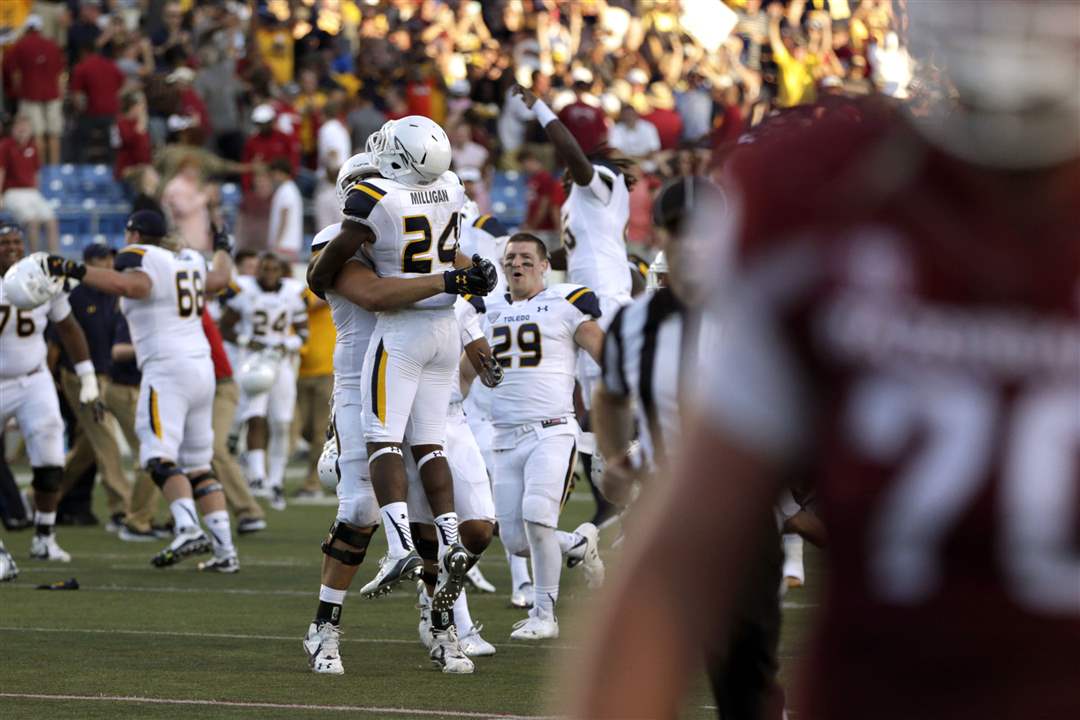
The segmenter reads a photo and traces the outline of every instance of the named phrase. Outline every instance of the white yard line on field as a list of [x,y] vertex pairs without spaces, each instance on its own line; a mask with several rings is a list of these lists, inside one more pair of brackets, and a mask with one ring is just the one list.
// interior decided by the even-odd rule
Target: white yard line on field
[[407,708],[343,705],[328,705],[219,700],[208,700],[173,698],[158,698],[134,696],[83,695],[0,692],[0,698],[65,701],[93,701],[169,705],[180,705],[287,710],[343,712],[356,712],[383,716],[479,718],[487,718],[509,720],[555,720],[555,716],[521,715]]

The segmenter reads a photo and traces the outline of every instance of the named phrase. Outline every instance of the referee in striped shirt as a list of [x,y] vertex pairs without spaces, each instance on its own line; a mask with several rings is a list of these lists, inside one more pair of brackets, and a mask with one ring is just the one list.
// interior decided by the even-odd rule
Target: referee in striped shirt
[[[606,332],[602,361],[602,377],[593,399],[593,417],[598,447],[607,464],[600,488],[610,501],[622,507],[629,503],[635,482],[666,471],[681,437],[680,400],[692,393],[701,351],[712,343],[710,328],[699,323],[703,286],[687,276],[696,259],[685,236],[695,209],[707,210],[709,218],[722,217],[726,210],[722,191],[705,178],[687,177],[676,180],[661,189],[653,205],[653,223],[661,232],[668,268],[668,284],[620,309]],[[709,648],[705,662],[719,717],[728,720],[745,720],[780,717],[785,703],[777,680],[780,619],[781,548],[772,514],[759,518],[760,550],[746,571],[737,605],[732,635],[724,644]],[[630,452],[636,429],[641,452]]]

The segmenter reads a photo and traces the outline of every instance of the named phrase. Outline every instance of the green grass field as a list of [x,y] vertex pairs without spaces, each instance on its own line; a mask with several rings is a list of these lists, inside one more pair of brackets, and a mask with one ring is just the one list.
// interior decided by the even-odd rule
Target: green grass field
[[[485,574],[498,588],[496,595],[470,594],[471,612],[499,651],[495,657],[478,659],[474,676],[446,676],[431,666],[418,640],[415,596],[404,586],[388,598],[371,601],[352,595],[344,606],[342,654],[346,675],[321,677],[310,672],[300,641],[315,610],[321,556],[318,546],[335,512],[332,506],[291,505],[284,513],[269,512],[269,530],[239,539],[242,572],[233,576],[199,574],[193,559],[162,571],[150,567],[149,559],[162,543],[123,543],[100,527],[59,529],[59,543],[74,556],[70,565],[29,561],[30,531],[3,535],[22,572],[16,581],[0,585],[0,718],[306,718],[339,716],[345,711],[361,717],[538,717],[551,712],[560,695],[553,678],[579,640],[572,628],[588,621],[588,593],[579,572],[566,571],[560,601],[561,638],[539,646],[509,641],[509,631],[524,612],[508,606],[509,574],[497,540],[480,564]],[[784,644],[780,654],[787,667],[798,656],[811,603],[808,592],[797,589],[786,597]],[[572,528],[592,513],[587,489],[579,489],[564,512],[562,527]],[[709,694],[700,686],[687,701],[684,718],[714,718]],[[370,578],[386,544],[380,531],[357,578],[362,582]],[[35,584],[76,577],[82,587],[77,591],[37,591]],[[807,549],[811,585],[816,575],[816,559]],[[617,564],[617,553],[606,552],[610,570]],[[701,592],[688,583],[686,592]]]

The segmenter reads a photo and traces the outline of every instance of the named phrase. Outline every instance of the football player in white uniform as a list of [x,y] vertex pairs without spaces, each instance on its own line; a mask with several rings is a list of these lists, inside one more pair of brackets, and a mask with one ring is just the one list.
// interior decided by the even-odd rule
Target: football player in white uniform
[[[201,320],[207,294],[214,294],[227,286],[232,268],[228,234],[215,232],[213,266],[209,269],[204,258],[192,249],[175,252],[162,246],[166,233],[164,217],[152,210],[140,210],[130,215],[125,232],[126,247],[118,253],[114,269],[95,268],[55,256],[49,257],[49,269],[54,275],[72,278],[105,292],[118,296],[131,332],[137,363],[142,373],[135,427],[140,442],[140,464],[145,467],[169,503],[177,534],[171,543],[151,560],[155,567],[167,567],[193,554],[213,551],[213,559],[198,565],[200,570],[233,573],[239,569],[222,487],[210,470],[213,447],[212,411],[215,382],[214,368]],[[211,535],[209,539],[200,527],[196,505]]]
[[[368,151],[382,176],[355,183],[346,199],[341,231],[320,253],[309,270],[309,284],[315,292],[325,292],[347,260],[363,248],[372,257],[376,273],[383,278],[444,280],[444,292],[396,310],[375,304],[379,318],[364,362],[362,411],[371,476],[388,536],[388,556],[374,579],[361,590],[367,597],[384,593],[403,579],[415,577],[422,565],[411,536],[407,504],[407,484],[401,446],[409,424],[410,443],[439,532],[439,582],[432,605],[438,618],[447,618],[474,557],[458,542],[458,518],[454,511],[452,477],[444,450],[447,409],[460,349],[457,324],[452,308],[454,294],[486,294],[496,284],[495,266],[477,257],[474,264],[458,252],[459,223],[464,191],[456,176],[449,172],[450,146],[444,130],[427,118],[412,116],[388,123],[368,140]],[[436,632],[451,630],[435,620]]]
[[[253,494],[269,498],[271,508],[285,510],[284,477],[288,456],[290,429],[296,404],[296,355],[307,338],[307,309],[302,297],[304,286],[300,281],[283,276],[283,260],[271,252],[260,256],[256,276],[241,276],[235,279],[236,290],[226,302],[220,328],[224,339],[234,343],[240,350],[240,399],[236,420],[247,425],[246,472]],[[267,364],[273,371],[273,381],[269,388],[261,392],[248,392],[243,374],[248,363]]]
[[54,324],[60,341],[73,361],[80,383],[79,401],[85,404],[99,404],[99,391],[85,336],[72,314],[66,294],[60,291],[61,284],[47,277],[42,254],[25,259],[16,267],[24,253],[24,240],[20,228],[12,223],[0,223],[0,275],[6,275],[0,282],[0,429],[14,416],[25,440],[32,470],[35,533],[31,543],[30,558],[69,562],[71,556],[57,545],[54,528],[64,461],[64,427],[55,385],[46,365],[47,349],[43,334],[49,321]]
[[[406,307],[452,288],[467,287],[482,280],[473,269],[450,270],[441,275],[424,275],[410,278],[377,276],[357,242],[352,256],[326,277],[319,274],[317,258],[309,267],[309,282],[314,292],[324,294],[332,313],[337,335],[334,358],[333,443],[324,457],[331,459],[337,477],[336,490],[339,500],[336,519],[322,545],[324,556],[318,609],[303,644],[315,673],[343,673],[338,640],[342,604],[380,518],[380,507],[370,477],[364,433],[364,394],[363,361],[376,325],[376,312]],[[447,673],[467,673],[473,670],[472,662],[461,652],[454,628],[435,631],[430,658]],[[339,174],[338,187],[341,204],[359,181],[379,175],[365,152],[350,158]],[[314,238],[313,252],[319,255],[341,251],[341,224],[327,227]]]
[[525,232],[510,237],[502,262],[510,292],[487,302],[486,333],[496,361],[503,367],[505,378],[493,391],[492,408],[495,459],[494,496],[502,543],[515,555],[531,556],[534,575],[534,605],[527,618],[516,624],[511,638],[531,640],[558,637],[558,626],[555,612],[563,555],[570,567],[583,564],[590,587],[602,584],[604,568],[597,551],[597,528],[586,522],[570,533],[557,530],[560,511],[569,493],[575,465],[578,427],[573,404],[575,358],[578,347],[599,360],[604,334],[596,321],[602,315],[596,295],[585,286],[566,284],[544,287],[544,276],[549,268],[546,247],[540,239]]
[[[567,169],[563,180],[567,198],[562,206],[561,213],[563,247],[553,254],[553,268],[567,270],[567,281],[591,288],[597,295],[602,313],[600,324],[605,331],[618,309],[631,301],[632,278],[628,265],[625,235],[629,217],[629,194],[636,180],[632,170],[634,163],[625,158],[613,156],[604,148],[587,157],[572,135],[545,103],[528,90],[516,85],[513,90],[535,114]],[[589,408],[593,391],[601,375],[600,365],[586,353],[579,353],[577,373],[585,409]],[[581,449],[587,476],[591,478],[595,441],[586,416],[583,421],[585,431],[581,436]],[[594,522],[602,523],[615,516],[615,509],[593,488],[598,507]]]

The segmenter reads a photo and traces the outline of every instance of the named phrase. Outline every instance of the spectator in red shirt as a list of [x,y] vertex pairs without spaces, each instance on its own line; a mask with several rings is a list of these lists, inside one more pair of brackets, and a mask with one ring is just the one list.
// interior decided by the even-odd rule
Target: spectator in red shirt
[[608,129],[606,117],[602,109],[585,101],[584,96],[588,93],[593,80],[592,72],[581,67],[574,69],[572,76],[575,101],[562,109],[558,114],[559,119],[569,130],[585,153],[589,154],[606,141]]
[[151,144],[148,128],[148,115],[146,101],[142,94],[137,92],[131,92],[124,95],[121,102],[123,114],[118,118],[113,139],[113,146],[115,153],[114,175],[119,180],[124,180],[126,175],[142,166],[151,163]]
[[[10,137],[0,140],[0,189],[3,193],[0,200],[0,209],[8,209],[18,222],[26,228],[30,248],[45,249],[52,253],[58,252],[58,224],[53,210],[38,189],[38,173],[41,164],[32,133],[31,123],[25,114],[20,114],[15,119]],[[47,248],[40,248],[38,240],[43,226],[47,234]]]
[[[258,131],[245,142],[242,158],[244,164],[257,162],[268,166],[275,159],[282,158],[289,162],[295,175],[299,167],[299,148],[289,136],[274,128],[273,124],[276,114],[270,105],[264,103],[254,108],[251,117]],[[244,174],[242,182],[245,192],[252,188],[252,177],[250,172]]]
[[99,51],[90,43],[80,50],[81,61],[72,70],[70,90],[74,97],[76,107],[81,113],[78,119],[77,134],[77,159],[81,162],[98,161],[111,155],[110,131],[120,110],[119,94],[126,78],[111,57],[111,48],[108,44]]
[[545,169],[538,156],[529,149],[523,149],[517,155],[523,171],[527,176],[527,195],[528,201],[525,219],[522,226],[522,230],[529,230],[548,241],[560,225],[560,209],[565,198],[561,183],[549,172]]
[[652,110],[641,118],[656,126],[659,135],[662,151],[673,150],[677,148],[682,133],[683,125],[681,117],[675,109],[674,97],[665,83],[657,82],[651,86],[648,95],[648,101]]
[[60,140],[63,130],[63,118],[59,79],[65,68],[64,56],[60,47],[41,33],[42,21],[40,16],[32,14],[25,20],[26,33],[12,48],[8,57],[13,69],[14,94],[20,101],[20,111],[28,116],[39,153],[50,164],[60,163]]
[[167,84],[171,84],[177,89],[179,96],[179,105],[177,114],[196,119],[199,127],[205,137],[212,137],[212,131],[211,118],[205,103],[194,88],[195,72],[186,66],[181,66],[170,73],[166,80]]

